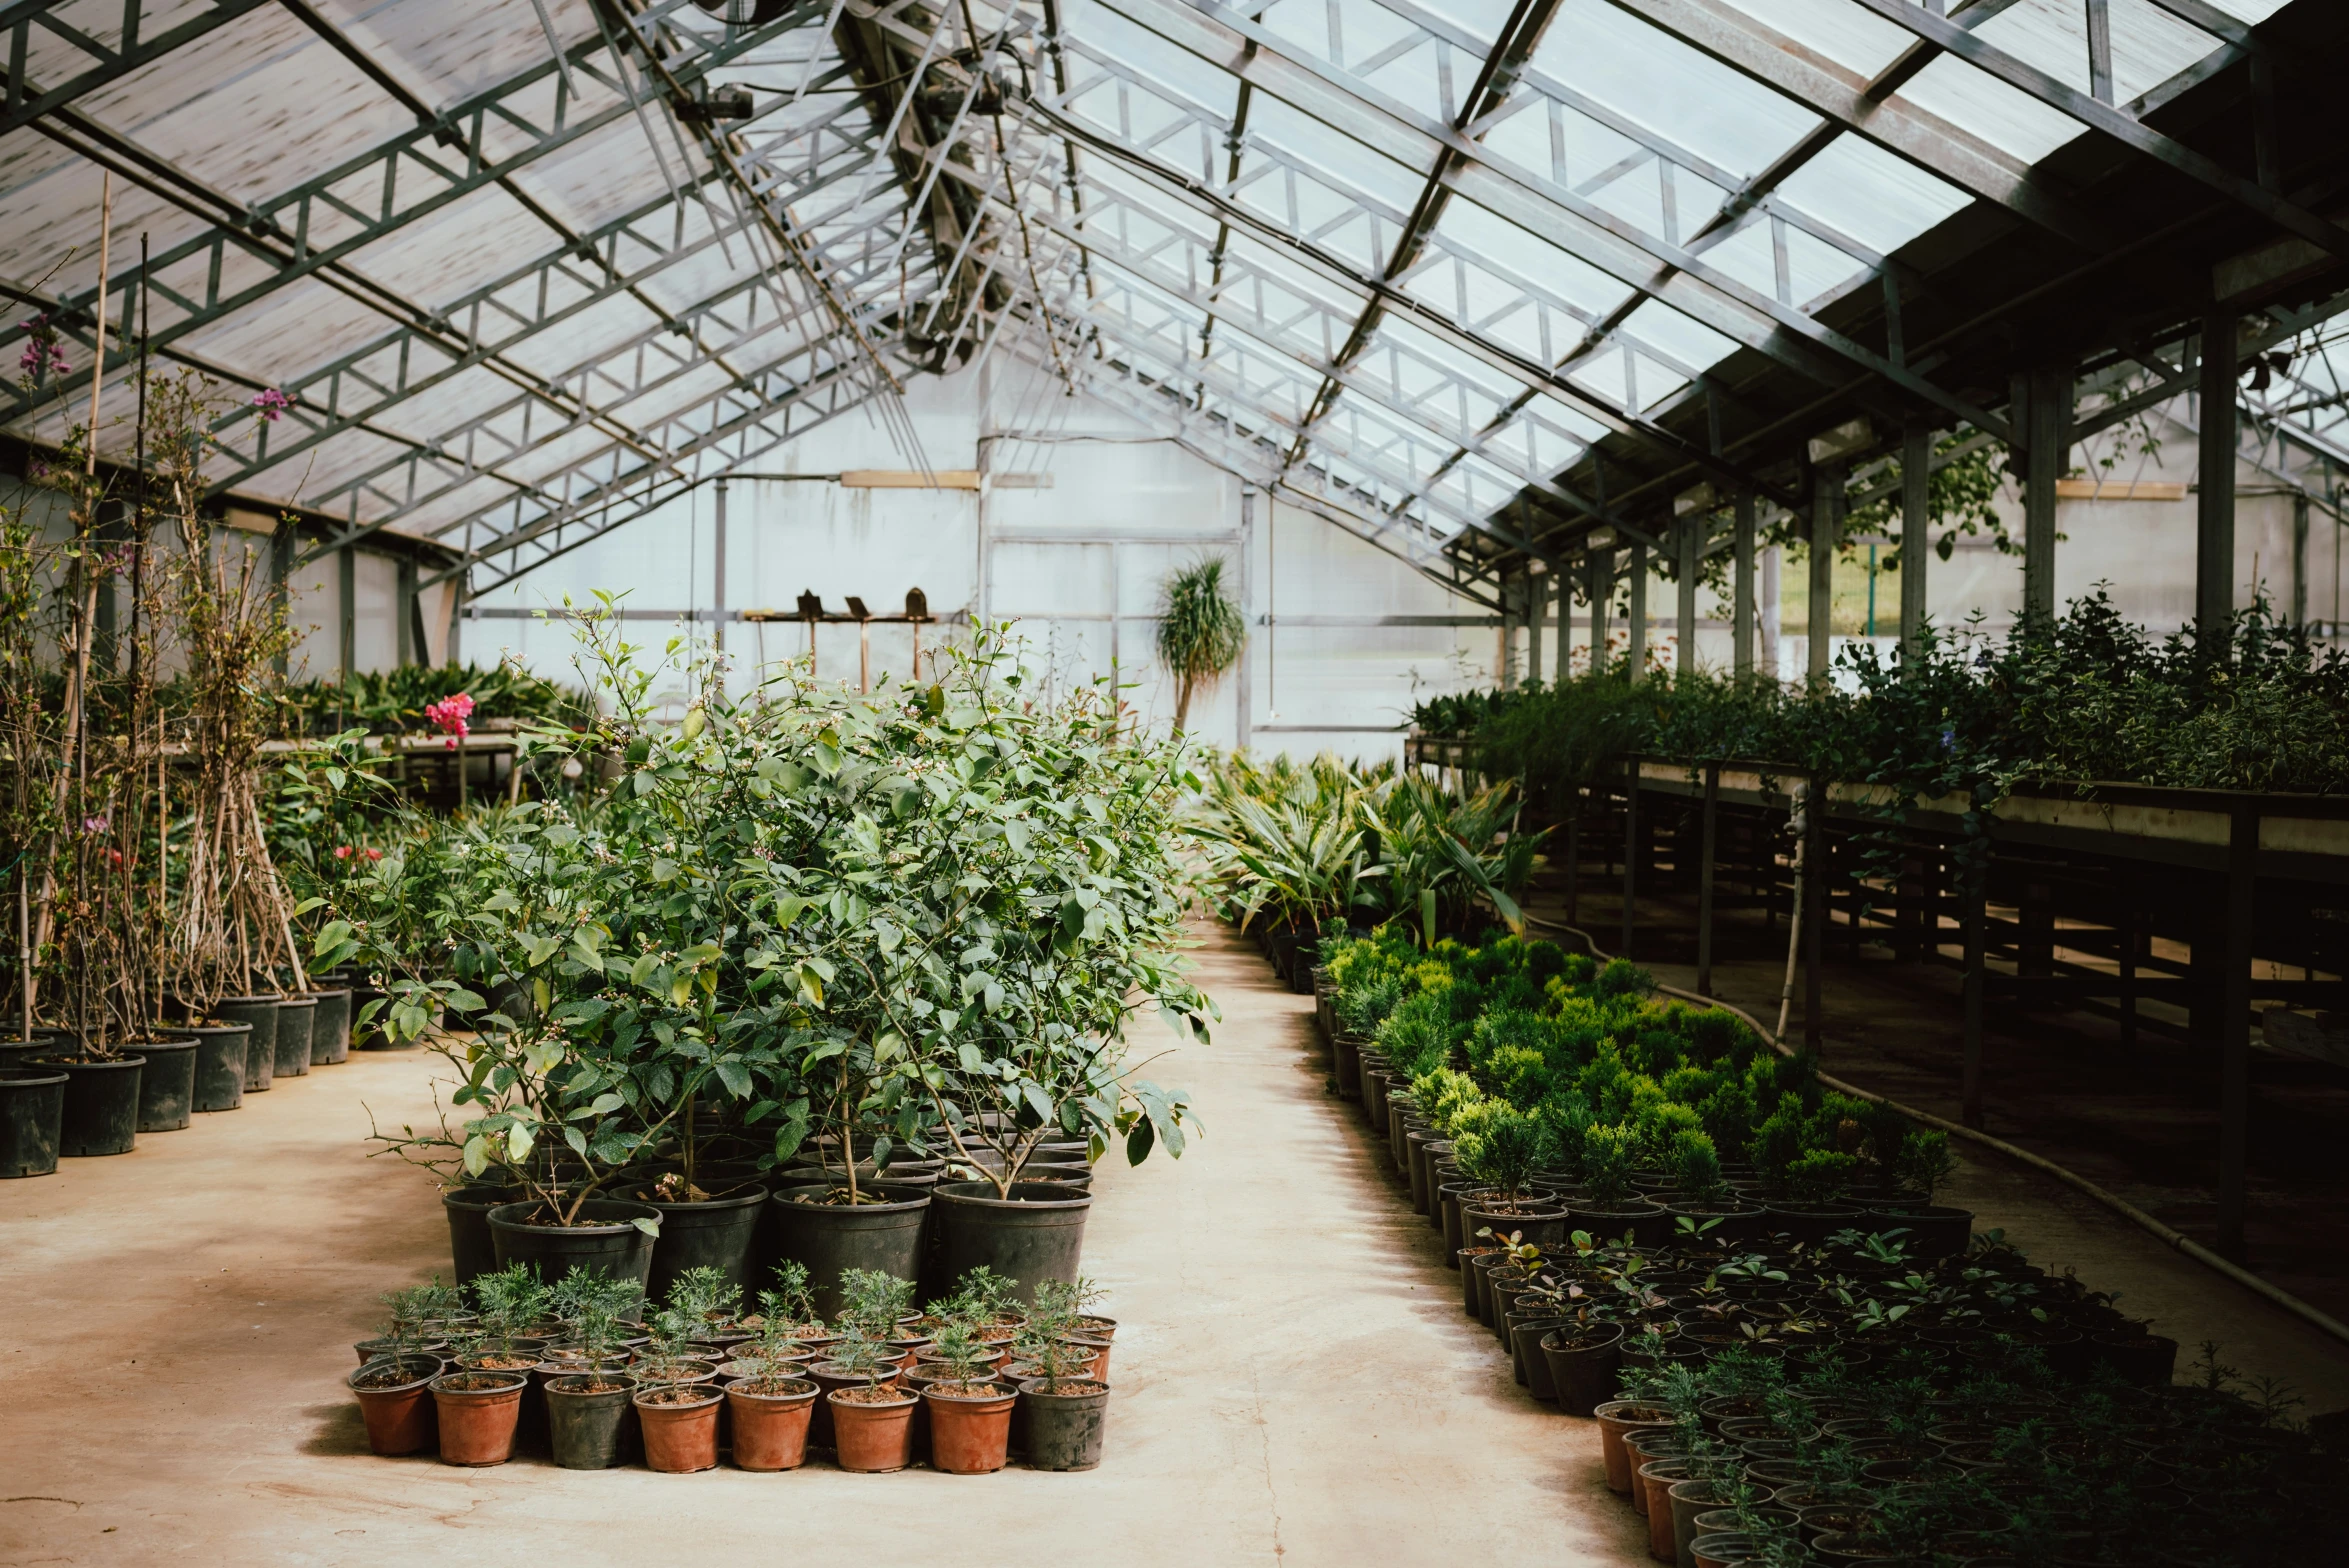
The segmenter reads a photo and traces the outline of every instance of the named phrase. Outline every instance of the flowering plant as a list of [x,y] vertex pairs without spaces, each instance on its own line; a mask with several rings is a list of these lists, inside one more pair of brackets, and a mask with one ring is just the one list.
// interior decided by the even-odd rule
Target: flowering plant
[[424,710],[427,719],[448,737],[446,744],[450,750],[458,749],[461,740],[469,734],[469,719],[475,708],[474,700],[468,694],[460,692],[438,702],[428,704]]
[[295,400],[291,395],[277,389],[265,388],[250,400],[250,406],[254,408],[259,419],[264,422],[275,423],[283,413],[294,405]]
[[59,331],[45,314],[37,314],[19,325],[29,335],[20,356],[20,384],[27,390],[34,389],[49,374],[63,375],[70,367],[59,344]]

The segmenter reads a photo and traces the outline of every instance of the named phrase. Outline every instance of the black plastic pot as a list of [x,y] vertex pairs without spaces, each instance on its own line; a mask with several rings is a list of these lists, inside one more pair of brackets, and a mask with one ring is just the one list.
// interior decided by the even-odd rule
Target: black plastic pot
[[1100,1463],[1104,1439],[1109,1388],[1093,1383],[1094,1393],[1052,1393],[1050,1380],[1034,1379],[1020,1384],[1020,1404],[1024,1410],[1026,1463],[1029,1468],[1051,1471],[1090,1470]]
[[1333,1037],[1332,1046],[1333,1074],[1338,1097],[1347,1100],[1360,1099],[1361,1041],[1341,1032]]
[[1078,1277],[1085,1226],[1092,1201],[1090,1195],[1071,1196],[1065,1183],[1014,1181],[1006,1198],[998,1198],[992,1182],[941,1183],[934,1191],[932,1221],[939,1239],[925,1295],[945,1295],[968,1271],[984,1265],[997,1276],[1018,1281],[1017,1297],[1029,1302],[1038,1283],[1048,1280],[1073,1281]]
[[455,1282],[460,1286],[483,1274],[496,1272],[498,1265],[496,1244],[487,1220],[490,1209],[522,1200],[525,1191],[519,1186],[503,1184],[478,1184],[443,1189],[442,1197],[451,1235],[452,1256]]
[[53,1174],[58,1163],[67,1076],[62,1071],[43,1067],[15,1066],[0,1068],[0,1179]]
[[1622,1329],[1616,1325],[1602,1344],[1574,1349],[1562,1348],[1560,1331],[1544,1336],[1539,1345],[1560,1411],[1577,1416],[1590,1416],[1598,1405],[1615,1397],[1621,1356]]
[[347,988],[330,988],[312,991],[318,1006],[312,1020],[310,1061],[313,1066],[340,1064],[348,1059],[353,992]]
[[540,1280],[550,1283],[563,1279],[575,1264],[598,1276],[644,1285],[649,1275],[655,1238],[633,1223],[638,1219],[658,1221],[659,1211],[645,1204],[612,1199],[588,1199],[580,1205],[579,1218],[586,1223],[567,1227],[531,1222],[539,1205],[521,1202],[494,1207],[487,1213],[499,1270],[521,1261],[533,1265]]
[[135,1147],[144,1056],[127,1055],[115,1058],[39,1063],[64,1073],[67,1079],[58,1148],[64,1157],[95,1157],[128,1153]]
[[[1512,1233],[1519,1235],[1524,1243],[1539,1246],[1548,1254],[1565,1249],[1569,1227],[1566,1209],[1553,1205],[1522,1202],[1517,1206],[1530,1212],[1504,1213],[1491,1206],[1491,1197],[1463,1197],[1459,1206],[1464,1237],[1471,1242],[1491,1241],[1505,1243]],[[1478,1234],[1488,1227],[1492,1233],[1489,1239]]]
[[136,1130],[144,1134],[183,1129],[190,1123],[199,1044],[195,1039],[182,1037],[141,1044],[138,1049],[147,1062],[140,1078]]
[[1532,1397],[1546,1402],[1557,1399],[1557,1389],[1541,1346],[1544,1337],[1565,1327],[1564,1321],[1554,1317],[1518,1317],[1511,1315],[1510,1326],[1513,1371],[1518,1381],[1525,1386]]
[[1660,1245],[1669,1237],[1670,1220],[1661,1206],[1644,1200],[1632,1200],[1624,1203],[1603,1207],[1581,1203],[1571,1204],[1568,1209],[1571,1228],[1583,1230],[1602,1240],[1618,1240],[1627,1230],[1633,1234],[1636,1244],[1644,1246]]
[[0,1041],[0,1070],[27,1066],[33,1056],[54,1054],[56,1047],[52,1040],[37,1034],[33,1040],[12,1040]]
[[250,1024],[251,1030],[243,1064],[243,1089],[247,1092],[261,1092],[270,1089],[275,1072],[279,998],[275,996],[248,996],[223,999],[212,1011],[221,1022]]
[[306,1076],[311,1064],[313,1031],[318,1004],[315,997],[305,995],[281,999],[278,1004],[277,1030],[274,1045],[274,1074],[279,1077]]
[[910,1189],[882,1190],[883,1202],[830,1205],[801,1199],[819,1199],[832,1189],[825,1184],[779,1188],[772,1195],[767,1212],[778,1260],[795,1260],[806,1266],[818,1316],[830,1319],[842,1306],[838,1282],[846,1268],[874,1269],[901,1279],[920,1280],[924,1255],[924,1229],[932,1200],[928,1195],[908,1196]]
[[653,1196],[649,1189],[631,1189],[622,1196],[657,1208],[662,1217],[661,1234],[654,1250],[647,1296],[665,1301],[672,1281],[689,1269],[714,1266],[743,1291],[745,1301],[754,1301],[761,1282],[753,1274],[753,1246],[769,1194],[765,1185],[753,1183],[715,1198],[698,1201],[670,1201]]
[[173,1032],[193,1039],[196,1047],[192,1072],[192,1109],[197,1112],[231,1111],[241,1107],[246,1057],[252,1033],[249,1023],[217,1025],[189,1025],[177,1027]]
[[[592,1379],[584,1373],[551,1378],[544,1386],[549,1445],[555,1465],[571,1469],[605,1469],[620,1464],[624,1428],[632,1412],[631,1399],[636,1387],[634,1379],[623,1373],[605,1371]],[[600,1389],[587,1388],[592,1381],[613,1385]]]

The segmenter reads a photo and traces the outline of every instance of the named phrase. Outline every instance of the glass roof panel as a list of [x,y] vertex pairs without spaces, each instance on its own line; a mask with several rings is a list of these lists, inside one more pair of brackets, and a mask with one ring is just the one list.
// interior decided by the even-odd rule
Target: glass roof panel
[[1631,121],[1654,128],[1691,151],[1736,174],[1750,177],[1816,122],[1815,117],[1788,100],[1703,55],[1686,44],[1600,0],[1564,0],[1533,61],[1536,71],[1593,98]]
[[1843,134],[1779,186],[1780,198],[1876,251],[1886,255],[1965,207],[1970,199],[1965,192],[1854,135]]
[[1820,55],[1863,76],[1875,76],[1914,42],[1914,35],[1889,20],[1846,0],[1736,0],[1736,9]]

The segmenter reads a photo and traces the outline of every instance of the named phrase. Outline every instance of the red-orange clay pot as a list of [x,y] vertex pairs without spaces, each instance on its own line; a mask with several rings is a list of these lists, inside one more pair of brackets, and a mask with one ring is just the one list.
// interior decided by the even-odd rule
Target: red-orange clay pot
[[527,1375],[520,1373],[459,1371],[436,1376],[431,1385],[439,1432],[439,1455],[445,1464],[474,1467],[501,1465],[511,1458]]
[[[720,1389],[699,1383],[639,1390],[631,1399],[640,1421],[645,1461],[649,1469],[665,1473],[688,1473],[715,1468],[717,1461],[719,1412],[725,1401]],[[691,1397],[680,1403],[652,1402],[681,1393]]]
[[437,1357],[419,1357],[402,1370],[402,1381],[384,1387],[359,1387],[358,1380],[385,1371],[389,1358],[365,1363],[346,1378],[360,1406],[370,1451],[378,1456],[398,1456],[433,1448],[436,1438],[435,1404],[429,1386],[443,1365]]
[[1668,1427],[1673,1425],[1669,1409],[1637,1401],[1626,1400],[1603,1403],[1594,1412],[1599,1425],[1607,1488],[1618,1494],[1633,1493],[1633,1468],[1622,1442],[1626,1433],[1641,1428]]
[[922,1393],[930,1418],[932,1467],[948,1474],[986,1474],[1003,1468],[1007,1461],[1010,1422],[1018,1392],[995,1384],[977,1384],[967,1392],[954,1385],[938,1384]]
[[803,1463],[814,1405],[821,1391],[809,1380],[792,1378],[765,1385],[744,1382],[731,1385],[725,1390],[733,1425],[733,1460],[738,1469],[767,1472],[795,1469]]
[[[870,1473],[902,1470],[912,1462],[912,1418],[918,1399],[891,1387],[873,1391],[862,1388],[836,1390],[826,1396],[833,1419],[836,1456],[842,1470]],[[886,1396],[880,1402],[863,1402],[873,1392]]]

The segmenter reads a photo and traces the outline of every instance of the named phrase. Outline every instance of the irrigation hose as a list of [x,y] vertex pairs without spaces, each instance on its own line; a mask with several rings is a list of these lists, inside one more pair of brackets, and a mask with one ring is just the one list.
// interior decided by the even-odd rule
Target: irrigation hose
[[[2205,1266],[2341,1342],[2349,1345],[2349,1325],[2248,1271],[2107,1190],[2055,1162],[1980,1131],[1918,1109],[1820,1072],[1817,1081],[1833,1090],[1888,1107],[1917,1122],[1980,1145],[2052,1177],[2141,1228],[2173,1250]],[[1751,1014],[1733,1004],[1659,983],[1658,991],[1701,1005],[1722,1008],[1740,1017],[1783,1056],[1796,1055],[1783,1041],[1784,1009],[1791,992],[1791,977],[1782,1000],[1781,1031],[1768,1031]],[[1579,937],[1595,960],[1610,959],[1586,930],[1528,914],[1527,923]]]

